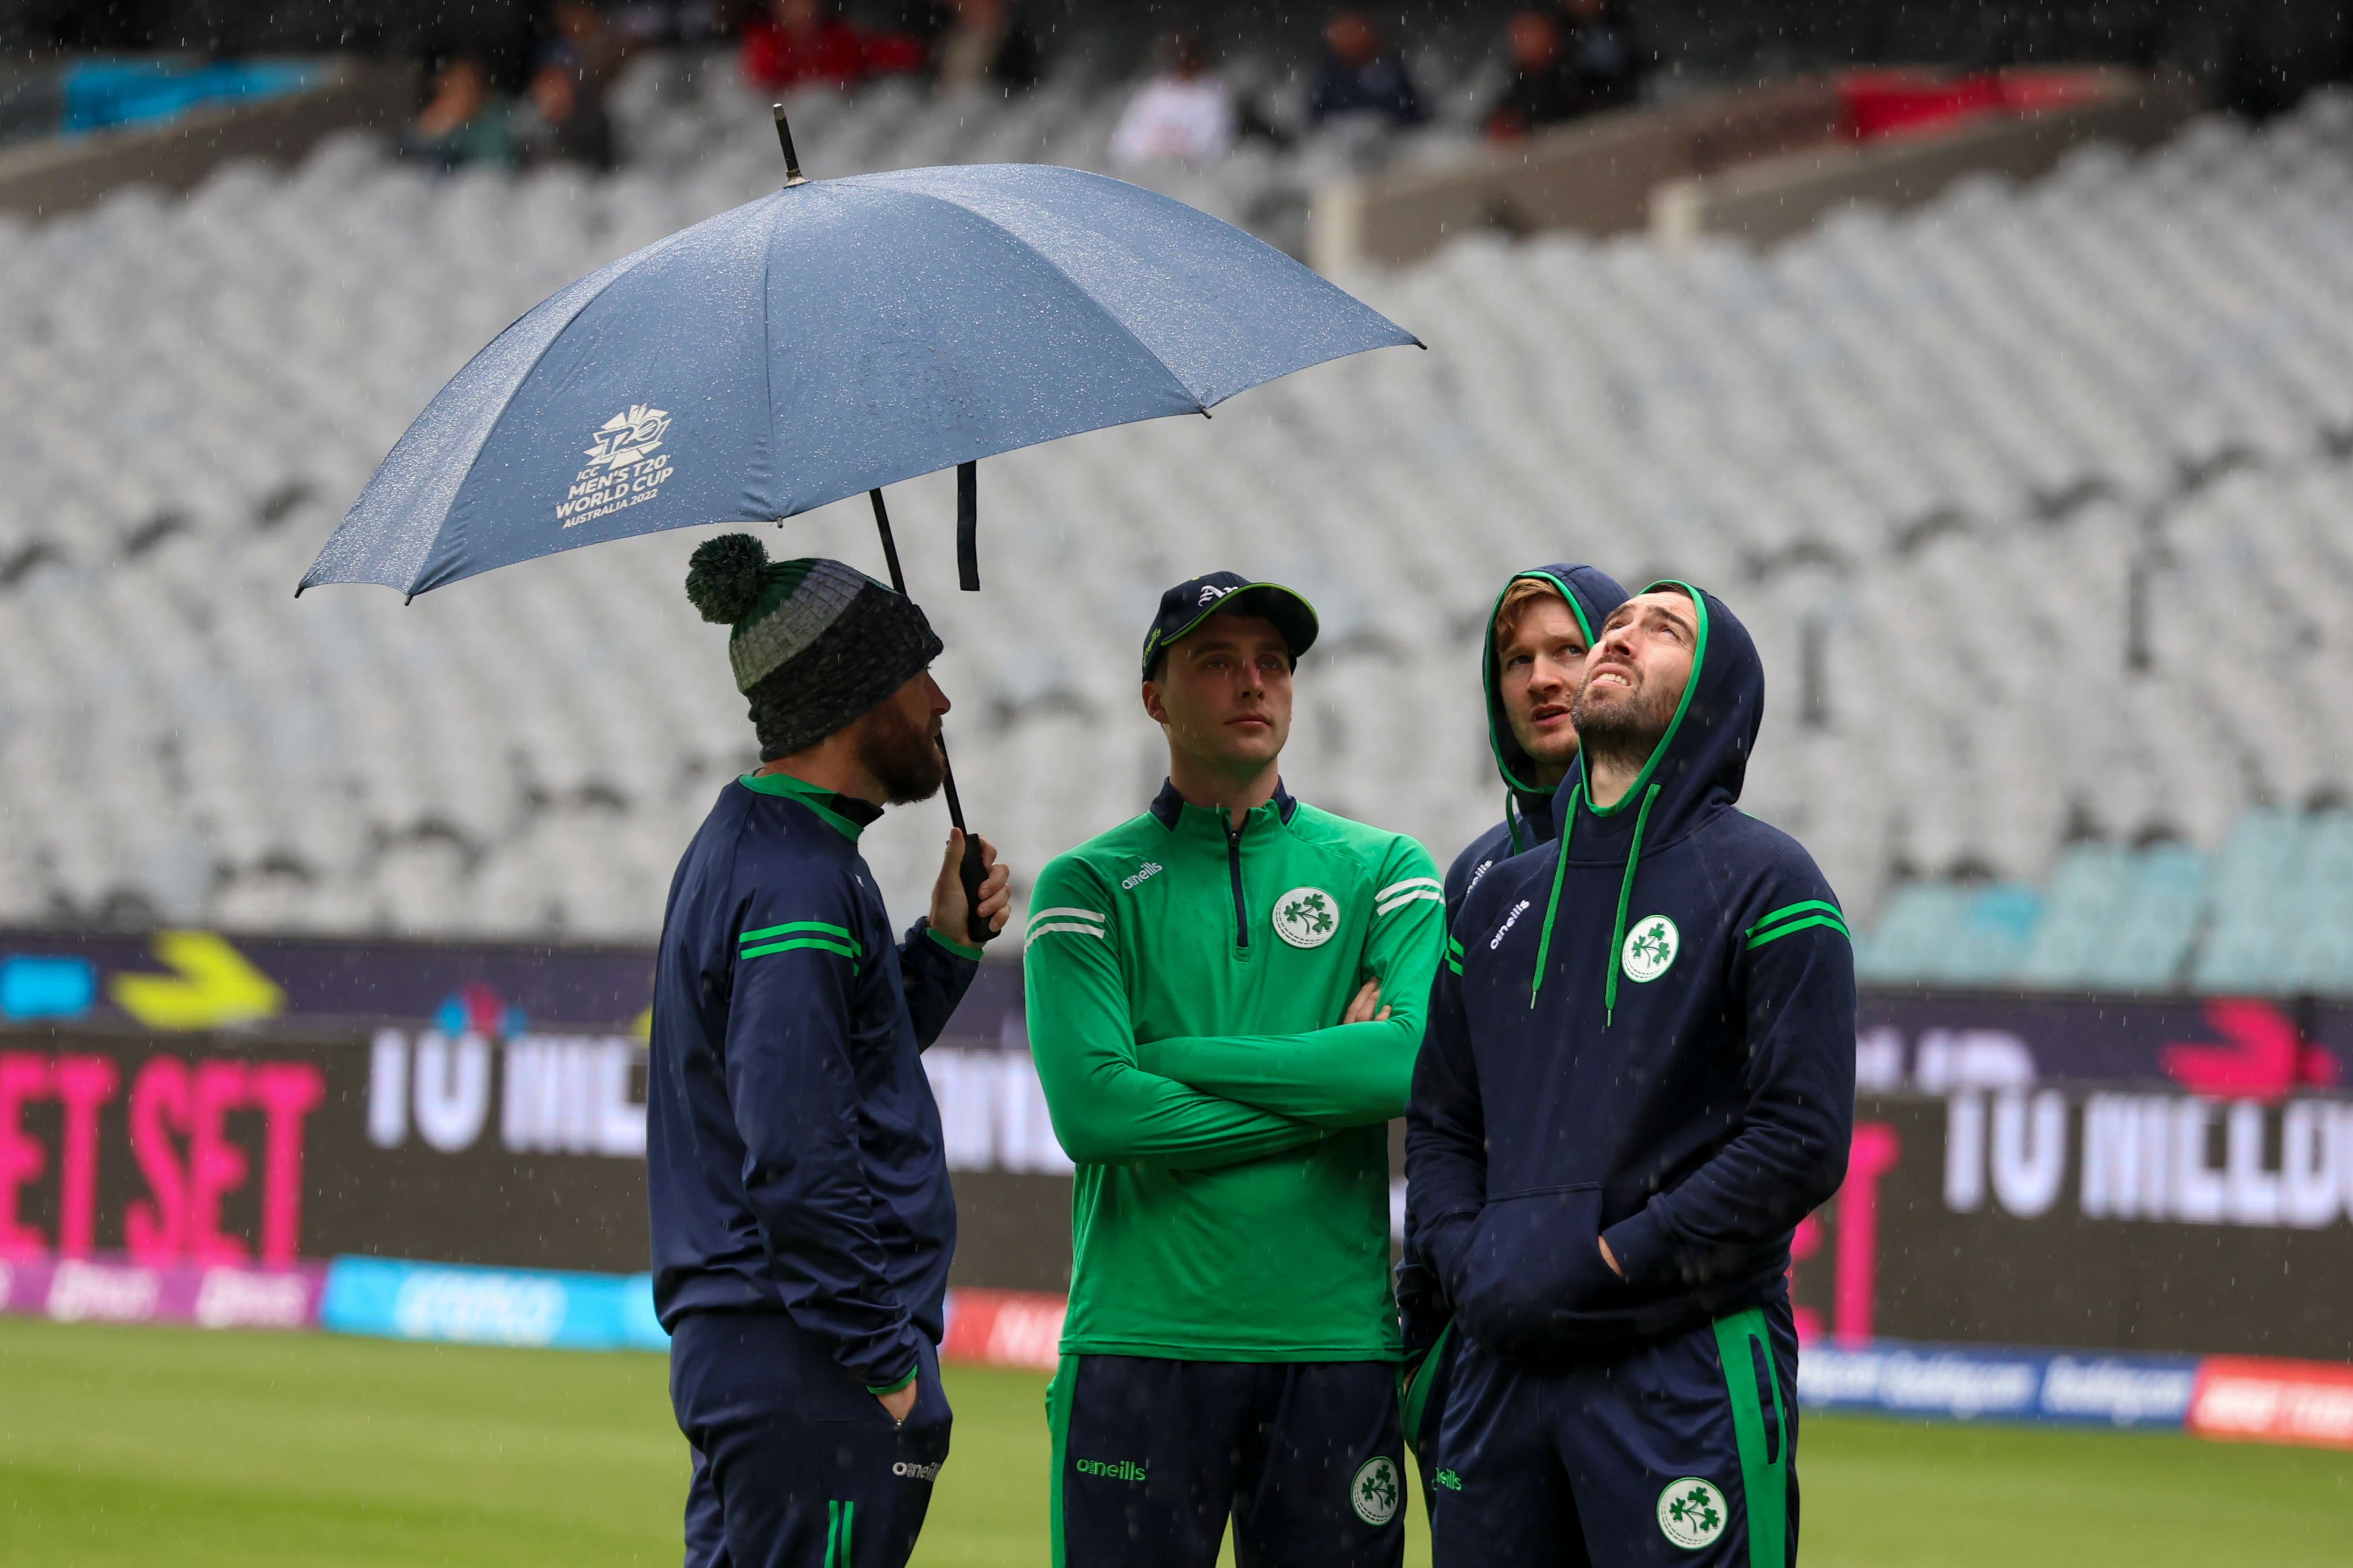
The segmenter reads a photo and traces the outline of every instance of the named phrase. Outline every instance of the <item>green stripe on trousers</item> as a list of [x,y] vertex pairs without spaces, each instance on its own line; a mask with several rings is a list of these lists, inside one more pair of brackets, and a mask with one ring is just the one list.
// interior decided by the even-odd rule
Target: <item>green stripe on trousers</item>
[[[1784,1390],[1780,1389],[1764,1310],[1754,1308],[1717,1321],[1713,1325],[1734,1418],[1747,1520],[1749,1568],[1785,1568],[1787,1557],[1787,1506],[1790,1456]],[[1759,1353],[1771,1396],[1773,1429],[1770,1445],[1756,1369]]]
[[824,1568],[849,1568],[853,1562],[852,1527],[854,1515],[854,1500],[828,1500],[828,1527]]
[[1069,1429],[1080,1361],[1077,1356],[1062,1355],[1046,1394],[1046,1409],[1050,1442],[1050,1568],[1065,1568],[1066,1549],[1063,1510],[1063,1495]]

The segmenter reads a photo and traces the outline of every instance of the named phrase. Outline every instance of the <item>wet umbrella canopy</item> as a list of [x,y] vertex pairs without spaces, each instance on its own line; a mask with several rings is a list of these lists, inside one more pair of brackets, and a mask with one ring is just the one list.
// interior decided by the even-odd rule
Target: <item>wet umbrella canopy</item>
[[1256,238],[1182,204],[1119,181],[1056,166],[1008,164],[922,169],[796,184],[692,226],[570,285],[512,324],[444,388],[396,446],[301,583],[368,582],[417,594],[498,566],[589,543],[679,527],[782,519],[895,481],[1092,428],[1207,409],[1245,389],[1324,360],[1417,340],[1377,312]]

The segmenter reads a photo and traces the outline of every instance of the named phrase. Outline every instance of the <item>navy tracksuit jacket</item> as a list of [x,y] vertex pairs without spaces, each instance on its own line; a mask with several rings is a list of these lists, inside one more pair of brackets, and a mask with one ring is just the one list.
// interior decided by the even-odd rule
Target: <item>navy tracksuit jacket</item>
[[[1842,1181],[1852,1126],[1854,997],[1851,948],[1832,893],[1801,846],[1735,805],[1763,710],[1763,669],[1746,630],[1719,601],[1695,591],[1701,631],[1683,703],[1635,785],[1608,811],[1591,805],[1579,766],[1564,787],[1559,839],[1493,867],[1463,902],[1437,984],[1408,1112],[1409,1224],[1464,1341],[1439,1444],[1434,1531],[1440,1566],[1482,1562],[1781,1563],[1794,1548],[1794,1351],[1784,1277],[1794,1226]],[[1605,1238],[1625,1278],[1604,1264],[1596,1238]]]
[[[936,1108],[920,1060],[976,973],[976,953],[919,924],[898,942],[856,839],[879,809],[776,773],[729,784],[685,854],[672,883],[656,971],[649,1087],[648,1170],[656,1311],[672,1335],[672,1401],[697,1458],[688,1514],[691,1563],[849,1565],[903,1562],[947,1442],[948,1415],[934,1370],[956,1221]],[[921,1373],[917,1412],[896,1430],[874,1396]]]
[[[1559,592],[1569,605],[1590,648],[1608,616],[1628,596],[1620,584],[1596,567],[1576,563],[1557,563],[1514,573],[1499,593],[1486,622],[1482,672],[1492,751],[1506,792],[1504,818],[1468,845],[1454,859],[1444,879],[1444,907],[1450,931],[1471,889],[1497,863],[1551,842],[1555,836],[1553,788],[1535,783],[1535,765],[1510,727],[1503,703],[1494,619],[1513,584],[1524,578],[1540,579]],[[1441,1289],[1419,1252],[1409,1218],[1397,1281],[1403,1343],[1409,1366],[1417,1366],[1436,1344],[1450,1317]],[[1426,1384],[1418,1369],[1408,1416],[1435,1420],[1442,1410],[1447,1368],[1430,1366]],[[1419,1452],[1424,1442],[1421,1419],[1409,1419],[1407,1439]]]

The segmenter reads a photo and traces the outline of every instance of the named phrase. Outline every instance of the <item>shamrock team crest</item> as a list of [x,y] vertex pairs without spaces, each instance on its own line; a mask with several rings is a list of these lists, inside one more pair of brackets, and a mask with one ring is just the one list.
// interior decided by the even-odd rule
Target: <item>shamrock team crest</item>
[[1377,1456],[1359,1468],[1351,1484],[1350,1500],[1354,1510],[1366,1523],[1377,1527],[1387,1524],[1397,1513],[1402,1496],[1398,1466],[1386,1456]]
[[1639,921],[1628,934],[1621,953],[1622,967],[1629,979],[1638,983],[1652,982],[1669,971],[1679,952],[1679,931],[1672,920],[1662,915],[1652,915]]
[[1660,1493],[1656,1511],[1660,1528],[1672,1544],[1688,1550],[1698,1550],[1716,1541],[1728,1522],[1728,1509],[1723,1494],[1713,1483],[1697,1477],[1684,1477],[1672,1481]]
[[1328,891],[1312,887],[1299,887],[1286,892],[1276,900],[1271,912],[1271,921],[1276,933],[1290,945],[1303,949],[1318,948],[1336,934],[1340,920],[1340,906]]

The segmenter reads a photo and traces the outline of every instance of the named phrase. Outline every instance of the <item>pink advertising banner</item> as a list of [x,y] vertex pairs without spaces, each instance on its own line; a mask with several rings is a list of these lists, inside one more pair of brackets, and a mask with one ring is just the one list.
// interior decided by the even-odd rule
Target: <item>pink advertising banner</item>
[[188,1324],[206,1328],[306,1329],[316,1326],[328,1268],[324,1263],[301,1262],[280,1267],[203,1266],[185,1264],[145,1265],[119,1254],[81,1258],[38,1258],[0,1261],[0,1311],[67,1321]]

